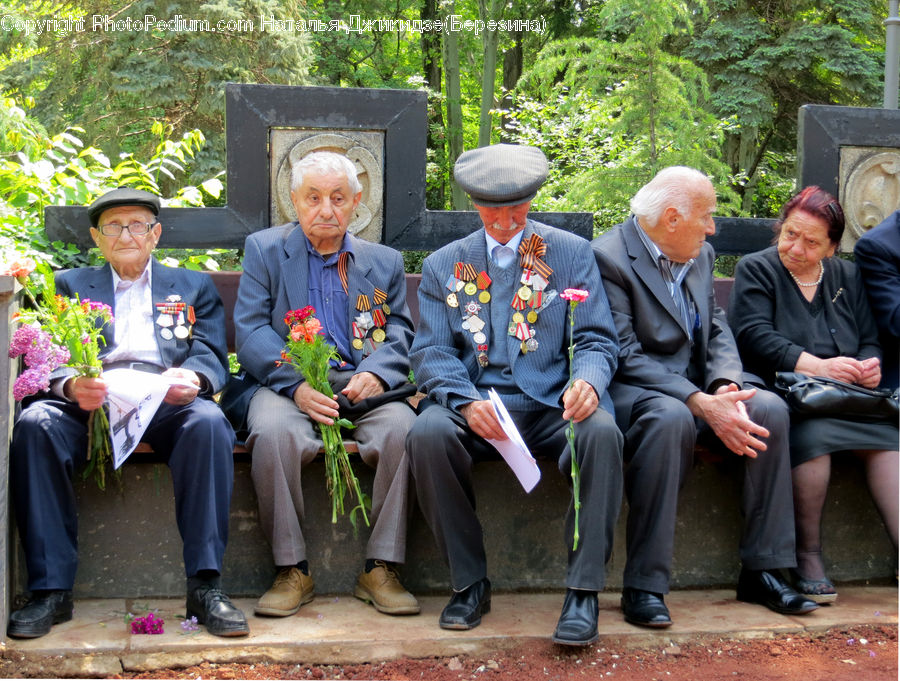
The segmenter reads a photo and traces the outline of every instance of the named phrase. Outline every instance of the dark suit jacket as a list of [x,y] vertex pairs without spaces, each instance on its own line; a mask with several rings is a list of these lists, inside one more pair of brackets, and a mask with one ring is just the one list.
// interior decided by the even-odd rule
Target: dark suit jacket
[[[300,376],[291,365],[276,366],[289,329],[284,321],[286,312],[308,306],[308,254],[304,234],[296,221],[254,233],[246,238],[243,268],[234,315],[238,361],[256,381],[278,392],[298,383]],[[358,295],[365,294],[371,302],[376,287],[387,293],[387,303],[391,311],[386,320],[386,339],[376,350],[363,359],[362,350],[352,349],[356,372],[370,372],[379,377],[391,390],[408,382],[409,368],[408,354],[413,332],[413,325],[406,301],[406,287],[402,257],[393,249],[349,236],[353,252],[348,267],[348,328],[358,313],[356,306]]]
[[897,211],[877,226],[866,232],[858,241],[854,249],[857,264],[862,275],[870,305],[880,330],[880,339],[883,355],[883,379],[882,384],[896,389],[900,380],[900,349],[897,342],[900,337],[900,211]]
[[[227,358],[224,307],[210,277],[204,273],[164,266],[154,259],[151,265],[151,286],[153,303],[163,303],[169,295],[179,295],[182,302],[194,307],[196,321],[193,325],[191,337],[187,339],[165,339],[159,334],[162,328],[154,324],[156,340],[164,366],[168,368],[178,367],[194,371],[205,379],[204,394],[216,393],[224,387],[227,374]],[[99,267],[79,268],[56,273],[57,293],[72,298],[77,293],[82,300],[88,299],[114,306],[113,275],[109,263]],[[107,325],[102,329],[107,345],[101,349],[101,359],[112,350],[114,343],[114,326]]]
[[[487,269],[486,243],[483,228],[446,246],[426,258],[419,293],[420,323],[412,349],[411,360],[418,386],[435,401],[453,410],[469,402],[483,399],[476,386],[483,371],[477,360],[477,347],[472,334],[462,328],[464,310],[447,305],[445,282],[453,275],[455,262],[472,263],[477,273]],[[553,270],[548,287],[561,293],[566,288],[586,289],[591,293],[588,299],[576,307],[574,336],[576,347],[572,369],[574,378],[582,378],[595,389],[603,406],[610,411],[612,406],[605,392],[616,366],[617,345],[614,328],[598,272],[590,253],[590,246],[583,238],[528,219],[523,239],[536,232],[546,241],[547,251],[543,259]],[[535,326],[539,348],[535,351],[522,355],[519,340],[512,336],[507,337],[507,354],[515,383],[526,394],[539,403],[558,408],[569,379],[568,345],[569,339],[568,302],[557,297],[541,313]],[[483,333],[490,338],[490,314],[487,308],[496,302],[492,299],[480,316],[486,323]],[[500,301],[508,310],[513,313],[508,301]]]
[[656,265],[636,230],[640,229],[633,216],[592,242],[618,333],[620,345],[619,366],[609,390],[615,405],[617,421],[629,423],[633,404],[645,390],[656,391],[683,401],[698,390],[711,391],[721,382],[733,382],[741,386],[743,379],[742,367],[733,335],[727,324],[723,310],[716,305],[713,288],[714,250],[706,242],[684,281],[700,315],[700,328],[695,333],[693,347],[671,295]]

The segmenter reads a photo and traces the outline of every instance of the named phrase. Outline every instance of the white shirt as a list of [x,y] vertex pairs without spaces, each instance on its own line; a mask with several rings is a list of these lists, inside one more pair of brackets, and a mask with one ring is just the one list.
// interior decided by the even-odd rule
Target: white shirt
[[152,259],[149,259],[147,265],[139,278],[133,281],[122,279],[113,268],[112,273],[115,298],[113,310],[114,320],[115,343],[112,349],[104,358],[104,364],[122,361],[146,362],[162,366],[162,359],[157,342],[154,316],[155,310],[152,298],[151,269]]

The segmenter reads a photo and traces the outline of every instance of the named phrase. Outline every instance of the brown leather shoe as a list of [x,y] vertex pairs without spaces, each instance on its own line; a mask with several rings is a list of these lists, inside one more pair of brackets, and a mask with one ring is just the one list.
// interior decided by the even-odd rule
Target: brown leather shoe
[[297,612],[302,605],[308,603],[314,599],[314,583],[312,577],[302,572],[299,568],[293,566],[280,569],[271,588],[260,598],[255,608],[255,614],[279,617],[288,616]]
[[404,588],[400,582],[396,572],[383,561],[376,560],[374,568],[369,572],[364,572],[359,575],[354,592],[355,597],[372,604],[379,612],[395,615],[411,615],[420,613],[420,607],[415,597]]

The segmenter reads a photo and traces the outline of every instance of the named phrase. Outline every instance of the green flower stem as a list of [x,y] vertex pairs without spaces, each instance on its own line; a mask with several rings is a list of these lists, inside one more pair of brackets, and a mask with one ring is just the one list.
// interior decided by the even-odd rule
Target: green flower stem
[[[571,461],[571,474],[573,485],[573,501],[575,514],[573,544],[573,551],[577,550],[580,536],[579,531],[579,520],[581,504],[580,499],[580,470],[576,458],[574,424],[574,419],[570,418],[566,433],[567,440],[569,444]],[[569,347],[568,351],[569,363],[569,378],[568,389],[573,385],[574,377],[574,318],[577,302],[571,299],[569,314]]]

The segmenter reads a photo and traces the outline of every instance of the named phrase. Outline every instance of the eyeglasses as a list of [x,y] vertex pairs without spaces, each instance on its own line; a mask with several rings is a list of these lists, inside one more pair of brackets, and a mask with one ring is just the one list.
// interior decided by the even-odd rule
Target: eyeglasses
[[98,226],[98,228],[101,234],[108,237],[119,237],[122,233],[123,229],[127,229],[132,236],[142,236],[147,234],[153,227],[155,223],[149,223],[136,221],[124,226],[117,223],[110,223]]

